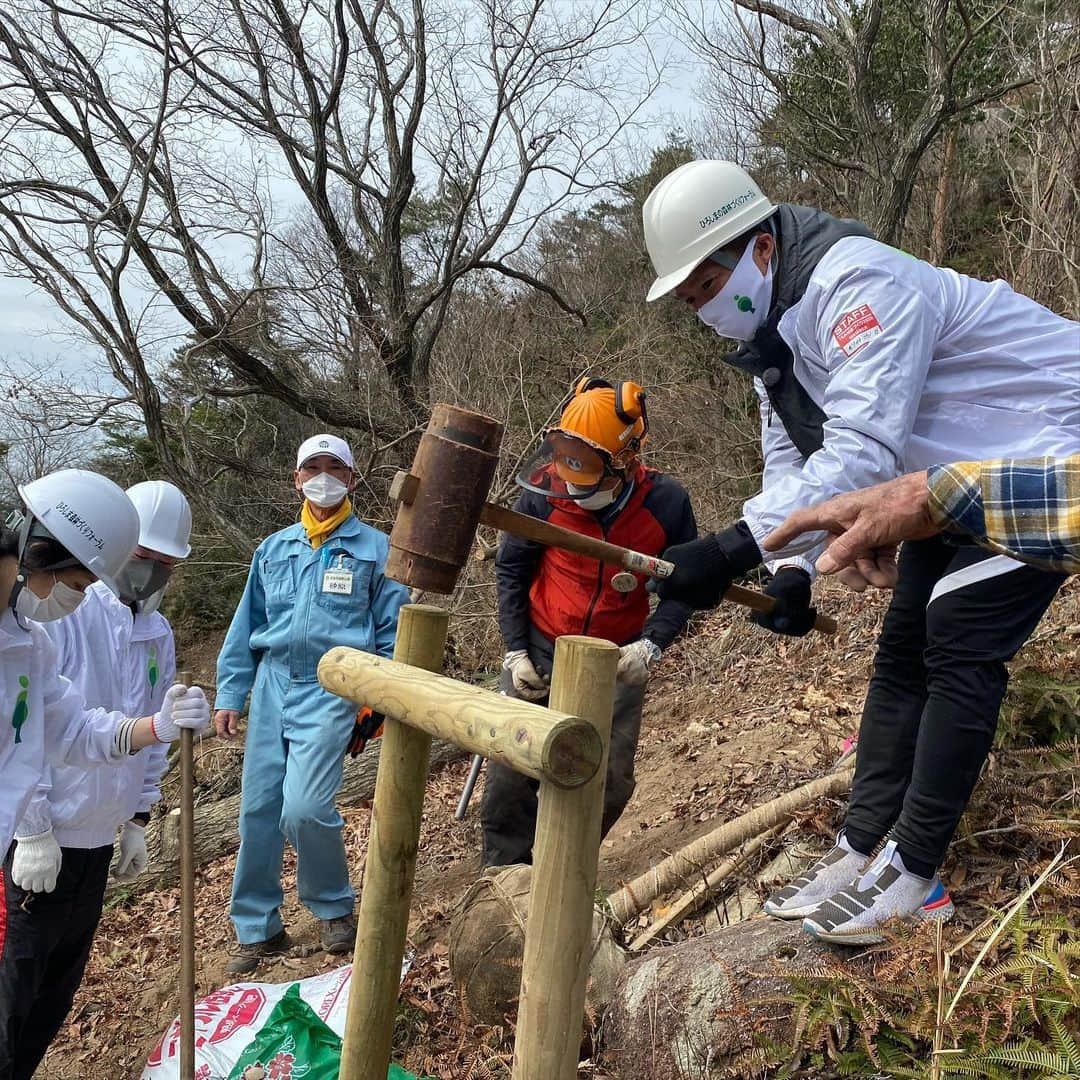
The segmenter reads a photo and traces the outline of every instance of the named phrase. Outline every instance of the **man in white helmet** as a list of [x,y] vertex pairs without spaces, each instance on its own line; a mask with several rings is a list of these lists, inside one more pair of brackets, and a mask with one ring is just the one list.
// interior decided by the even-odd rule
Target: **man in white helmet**
[[[10,1021],[5,1003],[19,1002],[19,1035],[10,1042],[15,1077],[31,1077],[67,1015],[87,962],[103,906],[109,867],[118,828],[119,854],[114,874],[116,881],[131,881],[148,865],[145,831],[151,807],[160,799],[159,784],[167,762],[167,744],[154,743],[113,767],[52,766],[42,777],[34,797],[16,831],[17,842],[9,872],[12,882],[32,899],[10,913],[6,949],[0,964],[0,1025]],[[175,565],[190,554],[191,511],[181,490],[166,481],[148,481],[127,489],[139,517],[138,547],[115,578],[118,597],[101,580],[87,587],[84,600],[71,615],[42,625],[56,648],[58,667],[90,707],[139,715],[156,713],[176,675],[173,629],[157,609]]]
[[[997,282],[986,283],[926,263],[873,240],[863,226],[812,209],[770,202],[745,171],[727,161],[693,161],[668,174],[651,192],[643,208],[646,243],[657,273],[648,300],[673,292],[720,336],[743,344],[727,361],[753,375],[761,402],[764,484],[731,527],[667,551],[677,571],[657,589],[662,597],[713,607],[736,577],[763,563],[762,542],[793,510],[933,464],[1005,455],[1068,455],[1080,445],[1080,327]],[[872,943],[889,916],[947,918],[953,908],[936,873],[990,748],[1007,679],[1005,663],[1029,637],[1064,578],[977,548],[956,548],[935,537],[906,544],[900,557],[898,583],[882,632],[861,726],[857,770],[845,825],[835,848],[765,906],[777,918],[803,918],[806,931],[834,942]],[[802,536],[769,556],[775,611],[754,621],[779,633],[804,634],[812,626],[811,581],[822,535]]]
[[71,616],[85,602],[87,590],[98,581],[114,587],[139,540],[139,516],[131,501],[114,482],[91,472],[72,469],[45,476],[18,489],[25,508],[19,530],[0,529],[0,719],[0,851],[7,851],[0,907],[0,1076],[29,1077],[31,1071],[15,1069],[16,1052],[31,1011],[11,973],[18,974],[19,960],[9,967],[6,961],[8,928],[35,904],[35,894],[15,884],[10,871],[24,843],[40,854],[53,838],[27,837],[8,850],[17,824],[22,819],[49,765],[115,766],[143,748],[177,739],[181,728],[205,729],[210,712],[201,688],[173,685],[166,691],[156,712],[132,716],[129,711],[88,708],[73,684],[59,672],[56,649],[42,625]]

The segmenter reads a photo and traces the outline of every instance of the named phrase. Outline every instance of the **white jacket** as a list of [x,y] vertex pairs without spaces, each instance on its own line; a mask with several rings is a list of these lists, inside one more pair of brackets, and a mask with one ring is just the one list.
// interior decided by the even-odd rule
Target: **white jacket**
[[0,852],[6,853],[19,823],[48,763],[88,766],[119,762],[121,758],[114,745],[114,730],[123,715],[99,709],[87,710],[82,698],[69,681],[58,673],[55,648],[41,625],[19,623],[8,607],[0,613]]
[[[842,238],[819,260],[802,299],[782,315],[777,329],[794,354],[794,375],[826,414],[823,447],[804,461],[770,408],[759,379],[765,464],[762,492],[744,504],[743,515],[758,544],[794,510],[934,464],[1002,456],[1069,455],[1080,451],[1080,324],[1057,315],[999,281],[985,282],[921,261],[867,237]],[[810,571],[822,534],[802,536],[770,560],[770,564],[794,563]]]
[[[71,616],[42,625],[56,647],[59,671],[82,693],[87,706],[118,710],[129,716],[146,716],[158,711],[166,690],[175,680],[175,650],[172,629],[160,613],[134,616],[100,581],[87,589],[86,598]],[[38,834],[51,828],[61,847],[94,848],[112,844],[119,826],[138,812],[148,811],[160,798],[159,783],[167,762],[168,745],[155,744],[127,757],[115,767],[87,769],[71,766],[53,766],[42,779],[35,795],[16,831],[18,837]]]

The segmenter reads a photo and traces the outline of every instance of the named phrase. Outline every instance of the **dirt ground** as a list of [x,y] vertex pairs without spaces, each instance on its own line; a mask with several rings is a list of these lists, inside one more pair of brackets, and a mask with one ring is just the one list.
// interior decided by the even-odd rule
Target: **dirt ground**
[[[692,633],[665,654],[647,698],[634,798],[602,846],[599,884],[607,892],[716,825],[829,769],[857,725],[884,599],[876,595],[858,597],[826,585],[820,604],[841,620],[841,632],[833,639],[816,634],[800,641],[776,638],[750,625],[741,610],[728,608],[699,620]],[[499,1031],[470,1027],[461,1014],[449,976],[444,943],[450,912],[479,869],[479,791],[464,823],[452,816],[468,768],[464,760],[433,775],[429,785],[410,932],[415,959],[402,993],[394,1059],[418,1074],[454,1080],[506,1075],[507,1049]],[[68,1020],[36,1076],[52,1080],[127,1080],[139,1077],[148,1053],[177,1010],[178,892],[168,889],[114,902],[104,915],[87,975]],[[197,884],[198,981],[200,994],[222,987],[232,935],[227,915],[233,860],[232,855],[200,868]],[[314,949],[316,922],[296,901],[292,854],[286,858],[284,916],[299,953],[259,970],[258,981],[292,981],[343,963]],[[1080,589],[1073,584],[1046,617],[1031,650],[1061,649],[1076,666]],[[370,810],[358,806],[344,811],[354,885],[360,888]],[[839,801],[810,810],[801,823],[806,831],[824,836],[835,824]],[[206,644],[184,660],[200,672],[212,651]],[[602,1075],[590,1067],[582,1075]]]

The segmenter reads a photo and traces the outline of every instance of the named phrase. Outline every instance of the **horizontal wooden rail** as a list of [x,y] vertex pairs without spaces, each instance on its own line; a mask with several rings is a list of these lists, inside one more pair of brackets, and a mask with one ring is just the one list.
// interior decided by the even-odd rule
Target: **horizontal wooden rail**
[[593,725],[576,717],[459,682],[453,679],[347,647],[337,647],[324,654],[317,673],[324,689],[405,723],[538,780],[546,780],[564,789],[584,785],[598,772],[603,752],[602,742]]

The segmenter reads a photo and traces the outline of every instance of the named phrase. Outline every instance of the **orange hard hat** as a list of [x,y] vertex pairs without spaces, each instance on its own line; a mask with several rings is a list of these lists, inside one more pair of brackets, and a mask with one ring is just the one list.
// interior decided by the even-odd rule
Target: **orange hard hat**
[[575,387],[571,398],[563,410],[558,424],[551,433],[559,431],[578,438],[604,451],[614,459],[628,451],[633,454],[639,451],[647,435],[648,425],[645,403],[645,391],[636,382],[620,382],[614,385],[604,380],[584,377]]

